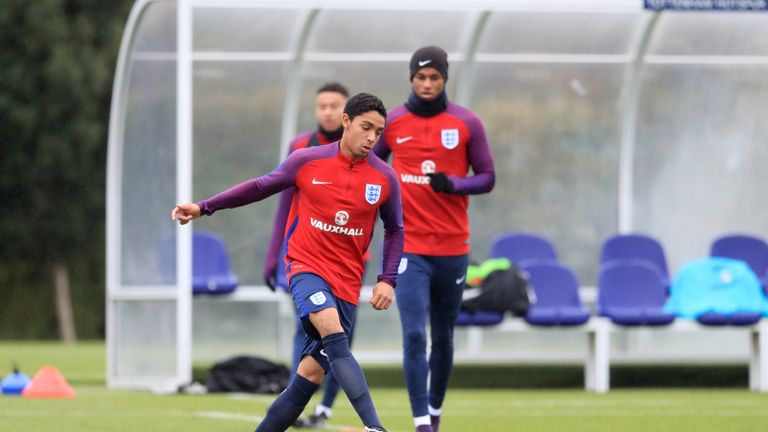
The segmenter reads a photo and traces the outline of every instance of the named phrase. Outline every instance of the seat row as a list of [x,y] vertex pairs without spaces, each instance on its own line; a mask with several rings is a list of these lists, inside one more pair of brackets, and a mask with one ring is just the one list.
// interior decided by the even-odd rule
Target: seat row
[[[635,234],[620,234],[607,238],[602,247],[598,283],[597,314],[608,318],[615,324],[625,326],[660,326],[672,323],[677,318],[668,295],[671,281],[663,248],[657,240],[647,235]],[[560,261],[553,243],[541,235],[529,233],[506,233],[496,237],[491,246],[491,257],[508,259],[526,272],[531,286],[536,295],[536,301],[523,318],[531,325],[544,326],[571,326],[585,324],[592,316],[579,299],[579,283],[574,272]],[[743,261],[746,271],[755,274],[764,290],[768,280],[768,244],[758,237],[745,235],[727,235],[716,239],[711,246],[711,256]],[[761,319],[760,308],[756,305],[754,311],[734,311],[727,313],[702,313],[694,318],[701,323],[707,325],[753,325]],[[503,320],[503,314],[491,312],[477,313],[461,311],[458,325],[495,325]],[[768,305],[765,295],[758,287],[759,293],[743,301]]]
[[[603,243],[598,284],[597,313],[620,325],[646,325],[657,326],[671,323],[685,306],[675,296],[669,297],[670,277],[663,248],[659,242],[650,236],[637,234],[623,234],[610,237]],[[560,261],[553,243],[541,235],[529,233],[506,233],[496,237],[491,246],[491,257],[508,259],[527,272],[530,284],[538,299],[524,317],[529,324],[541,326],[571,326],[583,324],[592,316],[579,299],[579,283],[574,272]],[[223,241],[215,233],[195,232],[193,236],[193,293],[224,294],[232,292],[240,283],[231,268]],[[711,256],[732,258],[743,261],[758,278],[764,291],[768,285],[768,244],[757,236],[729,235],[716,239],[711,245]],[[754,298],[741,299],[743,303],[765,303],[765,310],[735,311],[728,313],[704,313],[691,317],[705,325],[750,325],[758,322],[768,309],[768,302],[762,294],[760,299]],[[503,321],[503,315],[496,312],[461,312],[458,325],[493,325]],[[164,269],[174,269],[175,253],[163,254],[170,259]],[[166,249],[175,252],[174,243],[168,240]]]

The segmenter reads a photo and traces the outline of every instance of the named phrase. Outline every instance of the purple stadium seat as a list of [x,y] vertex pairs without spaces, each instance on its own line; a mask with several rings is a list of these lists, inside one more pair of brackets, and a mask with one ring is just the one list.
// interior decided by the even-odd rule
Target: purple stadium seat
[[760,313],[740,312],[731,314],[709,313],[703,314],[697,318],[697,321],[705,325],[718,326],[732,325],[733,326],[746,326],[756,324],[761,318]]
[[607,239],[604,243],[602,248],[600,261],[601,265],[609,261],[617,259],[626,260],[630,259],[646,261],[654,264],[662,278],[664,285],[668,288],[670,281],[669,274],[665,255],[664,251],[660,243],[655,239],[649,236],[640,234],[617,234]]
[[223,294],[230,293],[236,289],[239,284],[239,279],[232,271],[228,254],[223,239],[214,233],[199,231],[194,231],[193,236],[193,273],[192,282],[194,294]]
[[612,260],[601,267],[598,283],[598,311],[600,315],[608,317],[616,324],[630,326],[644,325],[653,326],[670,324],[675,318],[675,314],[663,312],[663,307],[665,302],[666,290],[656,266],[652,264],[635,260]]
[[[232,272],[228,254],[223,240],[216,234],[205,231],[194,231],[192,239],[193,247],[193,259],[192,290],[193,294],[227,294],[235,290],[239,284],[239,278]],[[161,255],[162,259],[161,270],[164,274],[164,278],[169,282],[175,280],[175,269],[176,251],[175,246],[176,236],[171,236],[163,241],[162,247],[164,251]]]
[[723,257],[741,260],[746,262],[755,274],[766,292],[768,292],[768,244],[762,239],[754,236],[746,235],[726,235],[718,238],[714,241],[711,247],[710,256],[715,257]]
[[552,243],[544,237],[536,234],[519,232],[517,233],[506,233],[496,236],[492,242],[490,256],[492,258],[506,258],[519,266],[525,261],[529,260],[544,261],[557,261],[558,257],[555,249]]
[[[513,263],[521,267],[523,262],[530,264],[541,261],[557,261],[557,254],[551,242],[542,236],[528,233],[505,233],[497,236],[492,240],[490,258],[507,258]],[[475,312],[461,309],[456,325],[461,326],[475,325],[484,326],[495,325],[503,321],[504,313],[489,311],[481,311]]]
[[551,326],[565,326],[580,325],[588,321],[590,314],[583,306],[578,294],[579,284],[575,275],[569,268],[554,262],[548,263],[538,263],[528,266],[524,269],[529,275],[529,281],[536,296],[536,302],[531,305],[525,317],[526,321],[532,325]]
[[503,319],[503,313],[490,311],[477,311],[461,310],[458,317],[456,325],[461,326],[477,325],[478,326],[487,326],[499,324]]

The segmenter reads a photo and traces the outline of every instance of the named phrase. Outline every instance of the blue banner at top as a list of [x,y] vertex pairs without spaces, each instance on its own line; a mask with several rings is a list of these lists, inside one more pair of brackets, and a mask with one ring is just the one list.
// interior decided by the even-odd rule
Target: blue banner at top
[[768,0],[644,0],[644,5],[646,9],[659,10],[701,10],[730,11],[768,11]]

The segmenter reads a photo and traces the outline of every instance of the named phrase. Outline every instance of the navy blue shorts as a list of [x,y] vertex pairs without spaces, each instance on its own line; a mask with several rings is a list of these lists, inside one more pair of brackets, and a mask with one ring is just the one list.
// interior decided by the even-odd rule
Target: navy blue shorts
[[328,283],[318,275],[311,273],[300,273],[290,278],[290,291],[297,310],[297,315],[301,320],[304,329],[306,333],[303,350],[301,356],[310,355],[317,360],[327,373],[330,369],[330,364],[324,352],[320,335],[309,319],[309,313],[318,312],[328,308],[335,308],[339,314],[340,322],[344,332],[350,340],[357,312],[357,306],[344,300],[337,298],[333,293]]

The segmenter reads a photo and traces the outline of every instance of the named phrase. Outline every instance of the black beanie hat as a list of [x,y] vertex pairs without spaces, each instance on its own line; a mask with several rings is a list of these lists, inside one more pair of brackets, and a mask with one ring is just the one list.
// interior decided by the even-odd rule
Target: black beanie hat
[[410,79],[412,80],[415,74],[421,69],[425,67],[431,67],[435,69],[440,73],[444,80],[448,80],[448,63],[447,54],[443,49],[436,46],[428,46],[419,49],[413,53],[410,63]]

